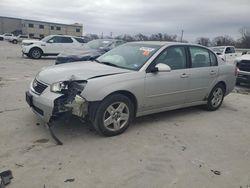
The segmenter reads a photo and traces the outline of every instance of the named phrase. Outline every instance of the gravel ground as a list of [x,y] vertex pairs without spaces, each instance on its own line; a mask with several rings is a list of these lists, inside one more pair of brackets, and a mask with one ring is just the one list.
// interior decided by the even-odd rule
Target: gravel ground
[[76,119],[58,121],[54,128],[56,134],[64,143],[63,147],[56,145],[44,124],[34,115],[25,102],[24,93],[28,88],[32,79],[41,68],[53,64],[55,60],[54,58],[44,58],[40,60],[33,60],[21,57],[21,49],[19,45],[15,45],[0,41],[0,171],[11,169],[15,178],[8,187],[12,188],[62,188],[67,187],[82,188],[143,187],[157,188],[166,187],[197,187],[244,188],[250,185],[250,122],[250,98],[249,93],[250,87],[237,87],[233,93],[226,97],[222,106],[218,111],[212,112],[205,111],[198,107],[189,108],[156,114],[138,118],[125,133],[119,136],[106,138],[98,135],[87,126]]

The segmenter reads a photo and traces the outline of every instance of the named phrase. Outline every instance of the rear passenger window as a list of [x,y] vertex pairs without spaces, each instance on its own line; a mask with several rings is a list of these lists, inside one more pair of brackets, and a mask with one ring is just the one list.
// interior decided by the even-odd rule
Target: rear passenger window
[[176,47],[170,47],[168,48],[164,51],[157,57],[155,61],[155,65],[162,63],[168,65],[172,70],[181,69],[187,68],[186,67],[186,57],[185,48],[183,47],[178,46]]
[[73,43],[73,40],[69,37],[61,37],[61,43]]
[[217,58],[214,53],[210,52],[209,51],[210,57],[211,66],[216,66],[219,64],[217,62]]
[[210,58],[208,50],[207,50],[203,48],[197,47],[190,47],[190,51],[192,64],[192,68],[205,67],[209,67],[210,65]]
[[74,39],[78,41],[80,43],[85,43],[85,40],[83,38],[79,38],[75,37]]

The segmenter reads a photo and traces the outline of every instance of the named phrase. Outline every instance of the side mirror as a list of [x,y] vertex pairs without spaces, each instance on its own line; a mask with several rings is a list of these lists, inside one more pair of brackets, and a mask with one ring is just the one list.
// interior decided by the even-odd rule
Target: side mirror
[[152,72],[170,72],[171,70],[171,69],[168,65],[161,63],[157,64],[151,71]]

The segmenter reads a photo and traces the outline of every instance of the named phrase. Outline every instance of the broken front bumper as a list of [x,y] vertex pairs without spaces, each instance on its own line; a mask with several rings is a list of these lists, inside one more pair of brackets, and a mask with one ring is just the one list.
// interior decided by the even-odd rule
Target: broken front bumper
[[30,90],[26,92],[26,101],[32,109],[35,114],[37,114],[40,118],[46,122],[49,122],[53,115],[54,106],[54,102],[58,97],[62,96],[61,94],[53,93],[49,91],[49,88],[46,88],[43,93],[39,95],[35,93],[30,89]]
[[26,101],[32,109],[40,118],[46,122],[48,122],[53,118],[55,118],[64,113],[69,113],[73,115],[77,116],[81,118],[84,118],[88,112],[88,104],[86,100],[79,95],[74,96],[72,100],[69,101],[69,97],[65,95],[57,93],[51,92],[48,86],[41,94],[37,94],[30,89],[30,90],[26,92]]

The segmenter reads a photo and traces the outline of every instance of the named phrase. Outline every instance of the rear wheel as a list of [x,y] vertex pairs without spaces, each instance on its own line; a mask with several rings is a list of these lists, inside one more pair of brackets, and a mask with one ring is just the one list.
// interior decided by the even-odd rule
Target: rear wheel
[[225,87],[221,84],[217,84],[213,89],[210,94],[206,105],[206,109],[210,111],[213,111],[218,109],[221,105],[223,101],[225,93]]
[[96,130],[106,136],[114,136],[122,133],[128,128],[133,116],[134,112],[134,107],[132,103],[129,98],[123,95],[119,94],[113,94],[106,98],[100,105],[97,111],[95,119],[93,123]]
[[13,40],[13,42],[12,40],[13,44],[17,44],[17,40]]
[[38,48],[32,48],[29,53],[29,57],[30,57],[34,59],[40,59],[42,55],[42,50]]

